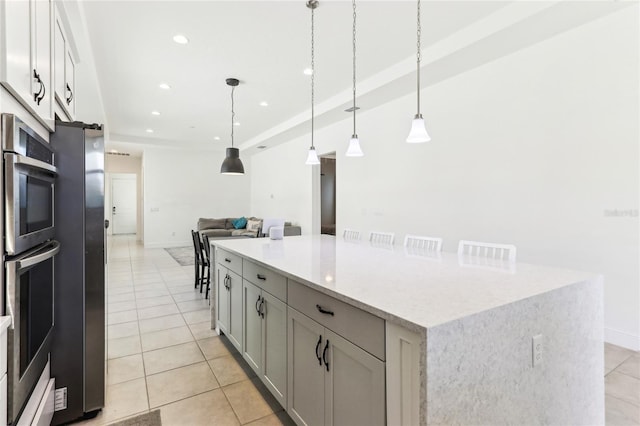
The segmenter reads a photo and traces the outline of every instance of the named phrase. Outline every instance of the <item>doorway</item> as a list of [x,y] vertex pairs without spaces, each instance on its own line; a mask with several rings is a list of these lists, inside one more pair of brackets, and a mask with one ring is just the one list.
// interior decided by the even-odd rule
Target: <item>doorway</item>
[[137,178],[136,174],[113,174],[111,177],[111,201],[110,212],[112,231],[113,235],[132,234],[137,234]]
[[320,210],[321,234],[336,235],[336,157],[335,152],[321,156],[320,161]]

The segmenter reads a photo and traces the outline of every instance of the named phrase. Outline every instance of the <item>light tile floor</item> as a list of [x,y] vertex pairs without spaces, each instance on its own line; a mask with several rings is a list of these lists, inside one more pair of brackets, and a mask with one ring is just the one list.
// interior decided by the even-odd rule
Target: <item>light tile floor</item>
[[[104,425],[159,408],[163,426],[180,425],[293,425],[292,421],[272,397],[234,348],[209,328],[209,303],[193,286],[193,266],[182,267],[163,249],[145,249],[130,236],[109,238],[107,329],[108,346],[106,406],[99,416],[82,424],[91,426]],[[640,353],[605,343],[605,401],[607,426],[640,425]]]
[[107,327],[107,387],[105,409],[94,419],[82,422],[83,425],[104,425],[159,408],[163,426],[180,425],[293,425],[291,421],[234,348],[210,329],[210,313],[208,301],[193,285],[193,266],[182,267],[163,249],[145,249],[131,236],[119,236],[108,239]]
[[605,344],[605,391],[606,425],[640,425],[640,353],[606,343]]

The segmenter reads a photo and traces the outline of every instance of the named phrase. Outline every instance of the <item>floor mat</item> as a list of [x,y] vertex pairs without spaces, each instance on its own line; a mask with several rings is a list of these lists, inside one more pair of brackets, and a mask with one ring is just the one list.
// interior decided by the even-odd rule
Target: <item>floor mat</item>
[[127,419],[110,424],[110,426],[161,426],[161,421],[160,410],[156,410],[146,413]]
[[184,247],[164,248],[181,266],[185,266],[194,265],[195,262],[194,249],[195,248],[187,246],[188,247]]

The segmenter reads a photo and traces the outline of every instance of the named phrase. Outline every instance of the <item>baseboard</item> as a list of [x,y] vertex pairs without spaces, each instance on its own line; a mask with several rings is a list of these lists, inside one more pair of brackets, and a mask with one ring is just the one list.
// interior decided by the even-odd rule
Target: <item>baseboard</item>
[[604,340],[609,343],[636,351],[640,351],[640,336],[631,334],[620,330],[605,327],[604,332]]
[[166,242],[144,242],[144,247],[147,248],[164,248],[183,247],[192,246],[193,242],[189,240],[185,240],[187,241],[180,241],[174,242],[176,241]]

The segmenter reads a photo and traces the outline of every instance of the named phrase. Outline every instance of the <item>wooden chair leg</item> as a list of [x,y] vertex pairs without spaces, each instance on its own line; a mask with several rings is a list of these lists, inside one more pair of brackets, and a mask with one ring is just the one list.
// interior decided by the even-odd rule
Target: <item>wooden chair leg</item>
[[195,278],[194,288],[197,288],[199,283],[199,269],[198,265],[197,256],[195,258],[194,264],[195,270],[194,274]]
[[209,289],[210,291],[211,277],[211,270],[209,265],[207,268],[207,275],[206,286],[205,299],[208,299]]

